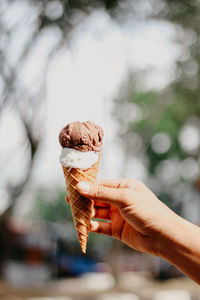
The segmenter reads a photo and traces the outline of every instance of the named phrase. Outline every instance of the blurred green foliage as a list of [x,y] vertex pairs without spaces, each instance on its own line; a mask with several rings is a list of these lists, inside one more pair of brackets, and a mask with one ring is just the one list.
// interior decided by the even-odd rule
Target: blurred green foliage
[[66,223],[67,221],[72,222],[74,222],[73,221],[69,205],[68,206],[65,200],[66,193],[64,190],[60,190],[54,191],[50,194],[46,191],[39,190],[36,196],[35,203],[34,213],[42,219],[49,222]]

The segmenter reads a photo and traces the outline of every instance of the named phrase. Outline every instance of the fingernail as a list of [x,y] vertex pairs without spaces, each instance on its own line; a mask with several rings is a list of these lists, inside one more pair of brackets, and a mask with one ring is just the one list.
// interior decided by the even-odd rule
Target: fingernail
[[77,185],[78,189],[82,192],[84,193],[88,193],[90,188],[90,184],[86,182],[79,182]]
[[94,218],[96,214],[96,210],[93,206],[92,211],[92,213],[91,217]]
[[90,223],[90,231],[96,231],[98,229],[99,223],[96,221],[91,220]]

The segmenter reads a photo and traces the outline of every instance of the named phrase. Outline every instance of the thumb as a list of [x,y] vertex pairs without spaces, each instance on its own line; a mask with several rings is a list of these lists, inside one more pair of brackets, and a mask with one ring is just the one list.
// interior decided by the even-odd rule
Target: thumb
[[114,204],[116,206],[121,206],[126,200],[126,189],[121,188],[117,188],[105,187],[104,185],[96,184],[91,184],[87,182],[79,182],[77,185],[77,190],[78,190],[80,194],[84,195],[88,198],[101,201],[106,202],[110,204]]

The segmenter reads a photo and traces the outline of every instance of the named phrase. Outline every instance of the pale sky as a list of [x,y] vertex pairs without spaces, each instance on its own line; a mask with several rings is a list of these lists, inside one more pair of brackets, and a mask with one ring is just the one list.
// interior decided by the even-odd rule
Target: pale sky
[[[112,112],[114,99],[121,84],[124,80],[128,70],[144,69],[148,66],[152,68],[150,76],[144,80],[146,87],[159,89],[164,87],[173,74],[174,62],[180,51],[179,46],[171,42],[175,35],[175,31],[171,25],[163,23],[150,23],[140,24],[131,31],[117,25],[102,10],[91,15],[81,27],[77,29],[69,48],[67,41],[65,47],[55,56],[50,65],[46,84],[45,109],[46,118],[45,123],[45,137],[38,152],[32,179],[34,186],[64,186],[64,179],[59,161],[60,149],[58,138],[59,132],[64,125],[71,121],[79,121],[91,120],[104,128],[105,135],[100,172],[100,177],[118,177],[122,166],[121,157],[121,151],[116,138],[118,124],[113,119]],[[8,107],[0,121],[0,153],[0,167],[4,168],[6,162],[10,162],[10,168],[7,169],[5,177],[0,179],[1,186],[5,183],[8,178],[14,175],[18,177],[23,167],[19,158],[22,140],[22,131],[16,115],[11,108]],[[55,40],[60,38],[59,31],[49,31],[37,43],[27,63],[18,76],[28,88],[34,89],[42,74],[41,70],[45,54]],[[128,174],[141,179],[146,175],[143,167],[138,160],[133,171],[127,170]],[[18,52],[10,51],[9,56],[10,62],[14,64]],[[5,192],[1,187],[0,194],[1,198],[6,199]],[[0,209],[6,205],[6,200],[0,202]],[[22,26],[18,33],[19,38],[24,30]],[[14,138],[8,143],[8,134]],[[16,41],[20,44],[20,38]],[[17,151],[18,156],[14,155]]]

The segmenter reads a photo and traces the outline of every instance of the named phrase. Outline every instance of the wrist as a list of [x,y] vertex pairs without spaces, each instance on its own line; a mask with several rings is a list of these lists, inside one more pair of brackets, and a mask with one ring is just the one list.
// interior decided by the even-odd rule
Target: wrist
[[176,215],[169,225],[165,233],[161,235],[158,244],[157,255],[167,260],[181,270],[187,275],[200,284],[200,238],[199,240],[200,232],[200,228],[193,224]]
[[146,248],[145,252],[164,258],[169,255],[168,251],[171,251],[171,246],[172,246],[174,242],[175,244],[177,227],[181,226],[180,225],[180,219],[184,221],[184,220],[172,211],[169,208],[169,210],[163,217],[159,219],[157,217],[157,221],[153,223],[155,223],[148,232],[147,234],[148,238],[147,239]]
[[184,234],[185,230],[185,220],[175,214],[173,218],[166,225],[164,229],[160,234],[158,244],[157,242],[158,249],[157,247],[158,256],[159,256],[168,260],[169,260],[174,256],[174,252],[179,252],[182,247],[184,247],[184,242],[185,238]]

